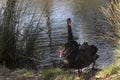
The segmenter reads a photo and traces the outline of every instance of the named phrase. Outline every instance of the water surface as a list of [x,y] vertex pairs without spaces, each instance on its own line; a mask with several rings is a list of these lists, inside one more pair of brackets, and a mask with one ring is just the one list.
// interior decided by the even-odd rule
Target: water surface
[[[66,20],[67,18],[71,18],[72,20],[72,28],[74,36],[76,39],[76,41],[82,44],[85,41],[89,43],[89,44],[93,44],[97,46],[99,50],[98,49],[98,53],[100,56],[98,60],[97,59],[97,64],[99,68],[101,68],[108,64],[112,64],[113,49],[112,45],[113,43],[108,37],[105,32],[109,30],[107,30],[104,28],[108,26],[100,20],[103,20],[103,17],[101,13],[98,8],[101,6],[99,5],[103,5],[104,1],[96,0],[88,1],[90,0],[43,0],[34,0],[36,1],[32,1],[29,5],[29,6],[31,12],[34,8],[35,9],[39,10],[39,15],[42,14],[42,13],[45,8],[45,11],[41,19],[42,27],[44,27],[43,31],[39,34],[39,38],[37,41],[39,47],[37,51],[40,55],[39,58],[43,60],[42,61],[41,65],[45,66],[50,65],[52,65],[51,61],[54,60],[59,59],[59,49],[60,45],[65,43],[67,39],[67,31]],[[29,17],[26,17],[26,19],[29,19]],[[47,29],[51,29],[50,31]],[[49,46],[52,45],[54,46]],[[48,34],[49,33],[51,34]]]

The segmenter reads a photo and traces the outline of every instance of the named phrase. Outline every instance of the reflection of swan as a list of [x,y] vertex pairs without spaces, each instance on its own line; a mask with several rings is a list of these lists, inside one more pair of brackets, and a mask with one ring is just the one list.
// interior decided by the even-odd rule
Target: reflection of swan
[[81,45],[76,42],[73,38],[71,26],[71,19],[69,19],[71,18],[67,19],[68,31],[68,42],[63,45],[60,50],[60,57],[63,57],[62,64],[63,62],[63,67],[62,65],[63,68],[74,69],[78,69],[78,73],[80,73],[79,69],[81,69],[88,66],[93,63],[93,67],[94,69],[94,65],[96,60],[99,56],[96,54],[98,50],[98,48],[96,46],[92,45],[90,45],[86,42],[85,42]]

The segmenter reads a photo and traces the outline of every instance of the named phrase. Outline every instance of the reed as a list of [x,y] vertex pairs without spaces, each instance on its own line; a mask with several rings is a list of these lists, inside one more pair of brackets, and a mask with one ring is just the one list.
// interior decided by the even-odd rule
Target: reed
[[120,38],[120,0],[111,0],[110,4],[108,3],[105,4],[109,5],[107,8],[103,7],[101,7],[101,9],[106,18],[108,22],[112,27],[113,29],[113,33],[115,36],[113,37],[118,38]]
[[7,66],[5,67],[14,68],[22,67],[29,68],[36,68],[35,55],[37,49],[36,46],[36,41],[38,37],[39,31],[40,33],[42,29],[41,27],[41,23],[40,23],[42,15],[43,15],[44,10],[43,8],[43,12],[39,15],[38,16],[39,11],[35,8],[31,11],[29,11],[28,4],[30,4],[31,1],[29,0],[22,0],[21,2],[18,0],[7,0],[6,5],[4,8],[1,8],[0,16],[3,16],[1,17],[0,18],[1,22],[0,23],[0,64]]
[[[107,8],[103,7],[101,7],[101,9],[105,16],[108,22],[112,27],[113,31],[112,32],[113,34],[111,35],[115,35],[113,37],[116,44],[115,46],[113,60],[114,58],[113,64],[110,65],[105,67],[104,69],[97,74],[97,76],[105,78],[106,77],[116,74],[117,75],[118,73],[119,75],[120,67],[120,63],[119,65],[120,57],[120,39],[119,41],[120,37],[120,0],[111,0],[110,4],[108,2],[107,5],[109,5]],[[115,80],[119,79],[119,77],[117,78],[116,77],[117,76],[113,77],[117,79],[115,79]]]

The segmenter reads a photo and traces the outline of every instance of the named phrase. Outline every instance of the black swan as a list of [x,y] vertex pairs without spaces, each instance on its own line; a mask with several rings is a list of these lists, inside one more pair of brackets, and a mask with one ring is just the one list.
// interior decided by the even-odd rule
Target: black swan
[[68,33],[68,39],[67,43],[66,43],[61,47],[60,52],[60,57],[63,57],[62,63],[60,64],[62,64],[62,68],[74,69],[78,69],[78,73],[80,73],[79,68],[81,71],[83,67],[84,68],[88,66],[93,63],[93,67],[94,69],[95,62],[98,58],[100,56],[96,54],[98,50],[98,48],[96,46],[92,45],[90,45],[86,42],[85,42],[81,45],[76,42],[73,38],[71,26],[71,19],[69,18],[67,19]]

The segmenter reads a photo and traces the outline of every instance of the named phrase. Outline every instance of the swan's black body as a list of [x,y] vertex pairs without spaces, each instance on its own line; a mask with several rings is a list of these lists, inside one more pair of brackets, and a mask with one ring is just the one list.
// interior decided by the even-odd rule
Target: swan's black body
[[98,58],[100,56],[96,54],[98,50],[98,48],[96,46],[92,45],[90,45],[86,42],[85,41],[82,45],[78,44],[74,39],[73,41],[73,37],[72,32],[71,25],[69,25],[69,19],[71,23],[70,17],[68,20],[67,18],[68,32],[68,42],[63,45],[64,50],[63,48],[62,51],[63,57],[62,55],[63,59],[62,62],[63,66],[61,67],[71,69],[78,69],[78,73],[80,68],[81,69],[88,66],[93,63],[93,68],[95,63],[95,62]]

